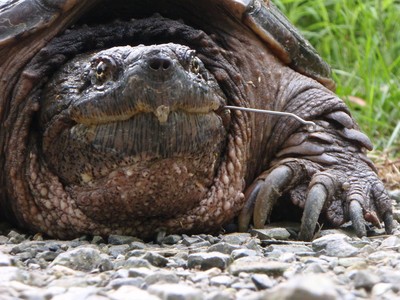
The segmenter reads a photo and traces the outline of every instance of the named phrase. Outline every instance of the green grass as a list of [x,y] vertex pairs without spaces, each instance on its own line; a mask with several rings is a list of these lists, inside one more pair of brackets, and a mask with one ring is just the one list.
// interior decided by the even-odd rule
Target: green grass
[[[334,78],[337,83],[337,93],[350,107],[362,130],[370,136],[377,149],[390,151],[398,157],[400,153],[400,0],[316,0],[310,1],[288,0],[273,1],[300,30],[332,68]],[[363,100],[364,106],[354,103],[353,96]]]

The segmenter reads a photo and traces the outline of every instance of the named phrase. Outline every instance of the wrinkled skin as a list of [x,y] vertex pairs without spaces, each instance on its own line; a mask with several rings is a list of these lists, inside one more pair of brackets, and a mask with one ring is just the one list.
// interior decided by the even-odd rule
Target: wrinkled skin
[[[2,130],[0,140],[2,147],[1,210],[20,226],[61,238],[69,238],[84,234],[130,234],[148,238],[161,231],[173,232],[214,232],[239,215],[239,228],[246,231],[253,217],[254,227],[262,227],[274,214],[273,207],[286,199],[290,200],[283,210],[293,210],[295,206],[304,210],[300,239],[311,240],[318,221],[338,226],[350,220],[359,236],[366,235],[365,220],[379,227],[382,220],[388,233],[392,228],[391,202],[364,151],[372,147],[367,137],[361,133],[342,100],[318,82],[285,66],[250,29],[223,12],[217,1],[208,0],[200,3],[173,1],[179,5],[169,12],[164,4],[152,5],[153,12],[162,12],[163,16],[180,17],[186,24],[158,16],[146,18],[135,11],[136,20],[115,22],[105,25],[77,26],[42,46],[28,37],[25,42],[36,50],[19,72],[2,71],[10,77],[2,82]],[[292,118],[251,114],[223,109],[224,104],[291,112],[318,124],[313,133]],[[91,19],[82,7],[76,7],[65,14],[54,30],[70,25],[75,16],[81,14],[82,23]],[[10,66],[12,59],[2,62],[2,66]]]

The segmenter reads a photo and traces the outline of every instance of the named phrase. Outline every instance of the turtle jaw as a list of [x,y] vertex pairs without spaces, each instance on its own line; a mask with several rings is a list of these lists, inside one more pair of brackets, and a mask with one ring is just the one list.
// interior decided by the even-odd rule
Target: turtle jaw
[[[169,218],[190,210],[205,198],[215,179],[225,146],[227,133],[219,116],[215,113],[203,114],[189,114],[181,112],[172,112],[166,122],[162,123],[151,113],[139,114],[128,120],[104,124],[90,125],[78,124],[61,132],[57,139],[52,139],[51,147],[43,150],[46,163],[63,184],[65,190],[84,214],[92,220],[103,224],[116,223],[132,219]],[[103,209],[110,206],[114,207],[110,212]]]

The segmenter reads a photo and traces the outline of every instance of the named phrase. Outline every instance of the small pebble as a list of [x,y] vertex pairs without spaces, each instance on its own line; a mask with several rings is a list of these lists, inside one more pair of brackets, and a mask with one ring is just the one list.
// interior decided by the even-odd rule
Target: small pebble
[[349,244],[350,238],[343,234],[329,234],[317,239],[312,242],[312,246],[314,251],[322,251],[328,256],[343,257],[347,257],[355,255],[358,253],[359,249]]
[[154,284],[148,288],[148,292],[159,297],[164,300],[203,300],[203,292],[199,289],[194,288],[187,285],[181,284]]
[[231,264],[229,268],[229,272],[234,275],[237,275],[242,272],[251,273],[258,273],[265,274],[273,276],[280,276],[289,268],[290,264],[282,262],[273,261],[266,258],[254,256],[250,256],[248,257],[244,257],[236,260]]
[[214,267],[218,268],[223,269],[227,268],[230,262],[230,256],[228,255],[217,252],[199,252],[201,253],[196,253],[188,255],[188,267],[190,268],[194,268],[198,267],[203,270],[206,270]]
[[251,230],[251,234],[256,235],[259,239],[263,240],[270,239],[281,240],[285,240],[289,239],[290,235],[290,234],[286,228],[269,228],[265,229],[253,229]]
[[265,294],[265,299],[282,300],[292,300],[296,299],[319,300],[323,299],[326,300],[334,300],[341,299],[338,289],[328,276],[324,276],[320,274],[316,275],[308,274],[310,275],[299,275],[294,277],[290,279],[286,282],[281,283],[269,290]]
[[99,267],[103,260],[100,254],[102,253],[99,250],[87,247],[82,247],[65,252],[58,255],[50,265],[50,267],[57,265],[65,266],[75,270],[86,271],[90,271]]
[[110,235],[108,238],[108,243],[113,245],[117,245],[128,244],[133,242],[137,240],[137,238],[130,236],[114,235]]
[[376,275],[369,271],[365,270],[360,270],[355,273],[352,277],[352,279],[354,283],[354,287],[357,289],[364,288],[368,291],[371,291],[374,286],[378,283],[380,282],[380,278]]

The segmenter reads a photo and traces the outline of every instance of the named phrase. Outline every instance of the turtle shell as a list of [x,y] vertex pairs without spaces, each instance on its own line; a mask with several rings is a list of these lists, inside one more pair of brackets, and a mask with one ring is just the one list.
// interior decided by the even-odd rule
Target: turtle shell
[[335,90],[335,83],[331,77],[331,71],[330,66],[326,63],[312,46],[271,1],[247,0],[225,0],[226,4],[233,15],[256,33],[282,61],[295,70],[318,81],[331,90]]
[[[324,61],[310,44],[280,11],[271,1],[249,0],[215,0],[216,5],[224,7],[226,12],[250,28],[259,38],[263,40],[278,58],[295,70],[318,81],[328,88],[334,90],[335,84],[331,77],[331,71],[329,65]],[[82,1],[72,0],[59,0],[55,1],[37,0],[6,0],[0,7],[0,28],[4,28],[0,32],[0,47],[4,46],[13,41],[17,41],[22,36],[29,35],[47,28],[54,27],[53,23],[60,24],[59,30],[78,16],[95,5],[109,2],[102,0],[86,0]],[[169,1],[169,5],[173,6],[176,1]],[[54,28],[47,31],[58,33]],[[64,15],[66,20],[62,21]]]

